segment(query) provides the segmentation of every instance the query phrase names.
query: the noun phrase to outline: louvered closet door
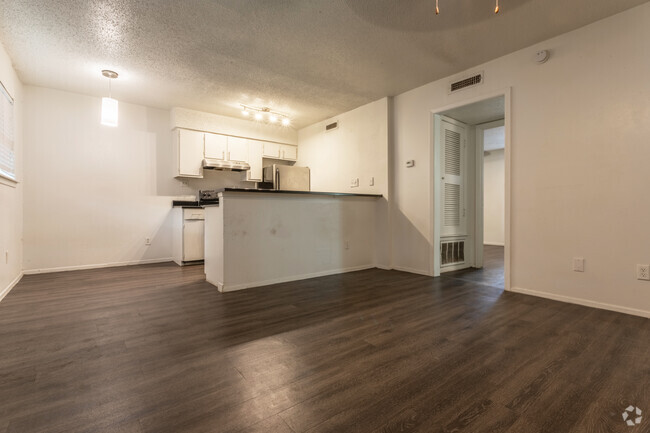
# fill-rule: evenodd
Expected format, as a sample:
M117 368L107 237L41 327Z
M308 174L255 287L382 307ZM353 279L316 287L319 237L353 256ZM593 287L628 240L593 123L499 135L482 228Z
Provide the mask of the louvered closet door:
M466 130L461 127L443 120L441 124L441 143L442 165L441 169L442 175L442 214L441 236L466 235L465 182L466 160L465 156Z

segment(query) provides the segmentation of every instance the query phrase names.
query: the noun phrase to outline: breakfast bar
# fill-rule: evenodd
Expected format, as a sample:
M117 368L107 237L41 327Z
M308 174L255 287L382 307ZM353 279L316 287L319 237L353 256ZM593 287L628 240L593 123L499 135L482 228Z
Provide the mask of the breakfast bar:
M206 280L224 292L375 267L376 210L382 196L378 194L352 194L306 191L289 191L225 188L218 191L219 205L205 207L205 266Z

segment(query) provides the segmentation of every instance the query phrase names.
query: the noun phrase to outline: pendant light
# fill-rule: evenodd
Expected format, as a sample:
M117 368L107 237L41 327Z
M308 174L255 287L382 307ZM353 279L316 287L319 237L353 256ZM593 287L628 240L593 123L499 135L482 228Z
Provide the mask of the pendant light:
M102 70L102 75L109 79L109 97L102 97L102 103L101 124L108 126L114 127L118 127L118 101L112 98L111 91L111 80L118 78L118 73L110 70Z

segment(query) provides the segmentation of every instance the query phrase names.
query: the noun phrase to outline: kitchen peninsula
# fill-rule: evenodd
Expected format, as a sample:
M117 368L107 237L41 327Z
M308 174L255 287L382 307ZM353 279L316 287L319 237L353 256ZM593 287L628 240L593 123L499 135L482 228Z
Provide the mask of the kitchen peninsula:
M378 194L354 194L301 191L285 191L227 188L219 190L219 205L205 207L205 266L206 280L223 292L375 267L376 210L382 196Z

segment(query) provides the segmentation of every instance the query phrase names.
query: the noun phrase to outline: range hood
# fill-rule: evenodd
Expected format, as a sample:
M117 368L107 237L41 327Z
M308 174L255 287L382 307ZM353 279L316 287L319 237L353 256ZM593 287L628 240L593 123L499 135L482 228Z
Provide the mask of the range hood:
M250 165L246 162L232 161L227 161L216 159L208 158L203 159L203 168L206 169L222 170L227 171L246 171L250 169Z

